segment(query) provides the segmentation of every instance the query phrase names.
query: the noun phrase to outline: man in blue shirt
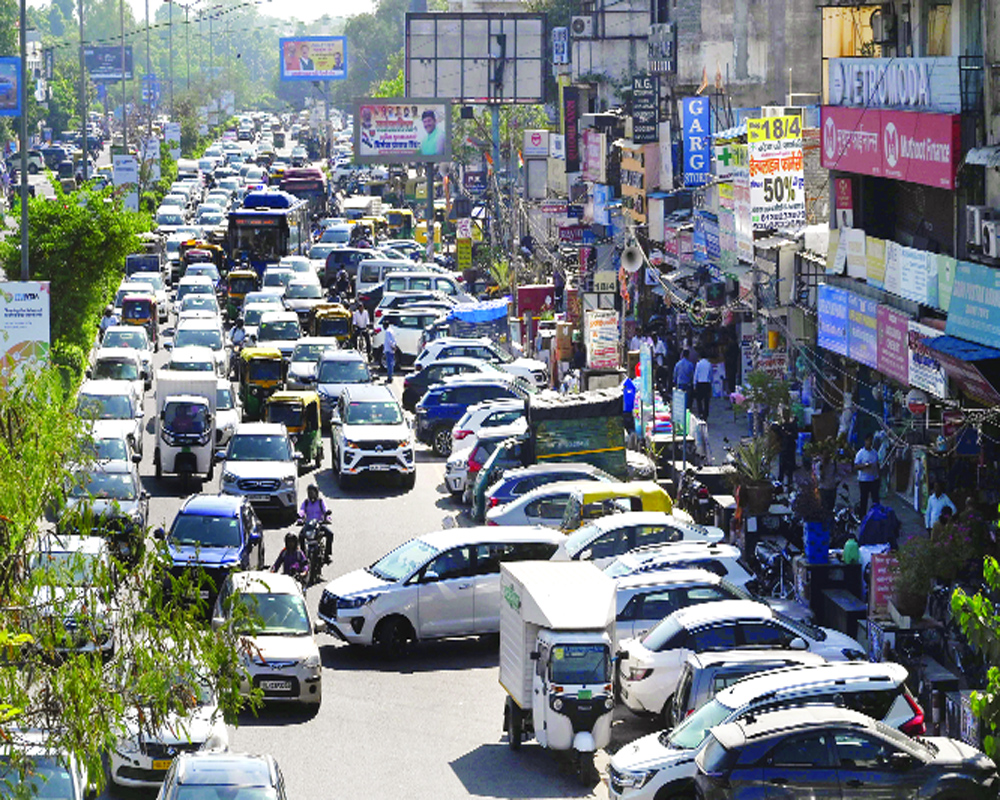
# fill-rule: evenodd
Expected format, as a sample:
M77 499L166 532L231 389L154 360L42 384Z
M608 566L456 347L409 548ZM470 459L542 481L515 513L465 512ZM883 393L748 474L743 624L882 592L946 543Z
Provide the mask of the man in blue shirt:
M622 409L623 423L624 430L628 433L633 433L635 428L634 425L634 408L637 389L635 384L631 377L627 377L622 386L623 392L623 405Z
M681 358L675 366L673 376L673 388L684 390L686 397L686 407L690 407L691 395L693 389L693 385L695 366L691 361L689 357L689 349L682 350Z

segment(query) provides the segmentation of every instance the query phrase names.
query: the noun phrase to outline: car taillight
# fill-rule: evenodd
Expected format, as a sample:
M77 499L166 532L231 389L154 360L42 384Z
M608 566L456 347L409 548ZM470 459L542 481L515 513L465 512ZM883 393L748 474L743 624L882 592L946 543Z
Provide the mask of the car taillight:
M499 501L497 497L490 497L489 500L489 507L496 507L499 505Z
M633 667L630 669L629 680L636 681L642 680L648 677L653 673L653 669L643 668L637 668Z
M378 308L376 308L375 313L375 318L377 319L382 316L382 310Z
M926 727L924 714L923 710L908 690L904 688L904 696L914 715L910 720L899 727L900 731L912 737L921 736L926 733Z
M707 488L703 486L698 488L697 495L698 499L709 499L709 492Z
M489 526L495 526L499 525L495 521L491 519L487 519L486 523L488 527Z
M454 440L462 440L473 432L469 430L460 430L458 431L453 431L452 436Z
M474 473L479 471L483 467L480 463L470 458L467 465L467 469L469 473Z

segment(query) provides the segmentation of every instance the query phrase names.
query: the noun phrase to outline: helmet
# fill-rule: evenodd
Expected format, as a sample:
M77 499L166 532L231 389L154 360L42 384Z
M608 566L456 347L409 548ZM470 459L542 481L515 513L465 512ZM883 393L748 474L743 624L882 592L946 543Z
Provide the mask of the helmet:
M298 536L294 533L290 532L285 534L285 539L284 539L286 548L297 548L298 544Z
M311 496L315 493L317 496L319 493L318 486L314 483L312 483L307 486L307 494Z
M113 307L112 303L105 306L104 312L105 316L110 316L113 312Z

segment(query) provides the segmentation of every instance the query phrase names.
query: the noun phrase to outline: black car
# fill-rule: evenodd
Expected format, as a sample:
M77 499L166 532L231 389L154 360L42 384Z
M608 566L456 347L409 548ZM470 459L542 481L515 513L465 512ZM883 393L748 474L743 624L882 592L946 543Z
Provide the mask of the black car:
M738 800L753 798L926 798L930 800L983 800L997 797L998 781L996 766L985 754L958 740L941 737L912 738L865 715L844 708L817 705L745 716L739 720L712 728L697 758L696 793L698 800Z
M46 168L56 170L61 161L68 160L72 161L72 153L69 149L56 145L37 148L42 155Z

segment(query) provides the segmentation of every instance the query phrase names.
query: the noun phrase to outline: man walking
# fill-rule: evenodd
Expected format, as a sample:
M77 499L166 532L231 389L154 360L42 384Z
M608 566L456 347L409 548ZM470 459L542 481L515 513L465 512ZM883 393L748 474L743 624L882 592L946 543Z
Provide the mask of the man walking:
M387 324L384 329L383 350L387 372L387 383L391 383L393 378L395 357L397 346L396 340L391 325Z
M712 364L706 355L702 355L694 369L694 390L697 413L700 419L707 420L709 414L712 384Z
M684 390L686 397L686 406L690 407L695 368L693 363L689 360L689 349L682 350L681 358L674 367L673 378L673 388Z
M855 460L855 469L857 473L860 493L860 503L859 516L863 519L867 511L869 497L875 505L880 502L879 489L879 459L878 452L873 447L873 434L868 434L864 441L864 447L857 452Z

